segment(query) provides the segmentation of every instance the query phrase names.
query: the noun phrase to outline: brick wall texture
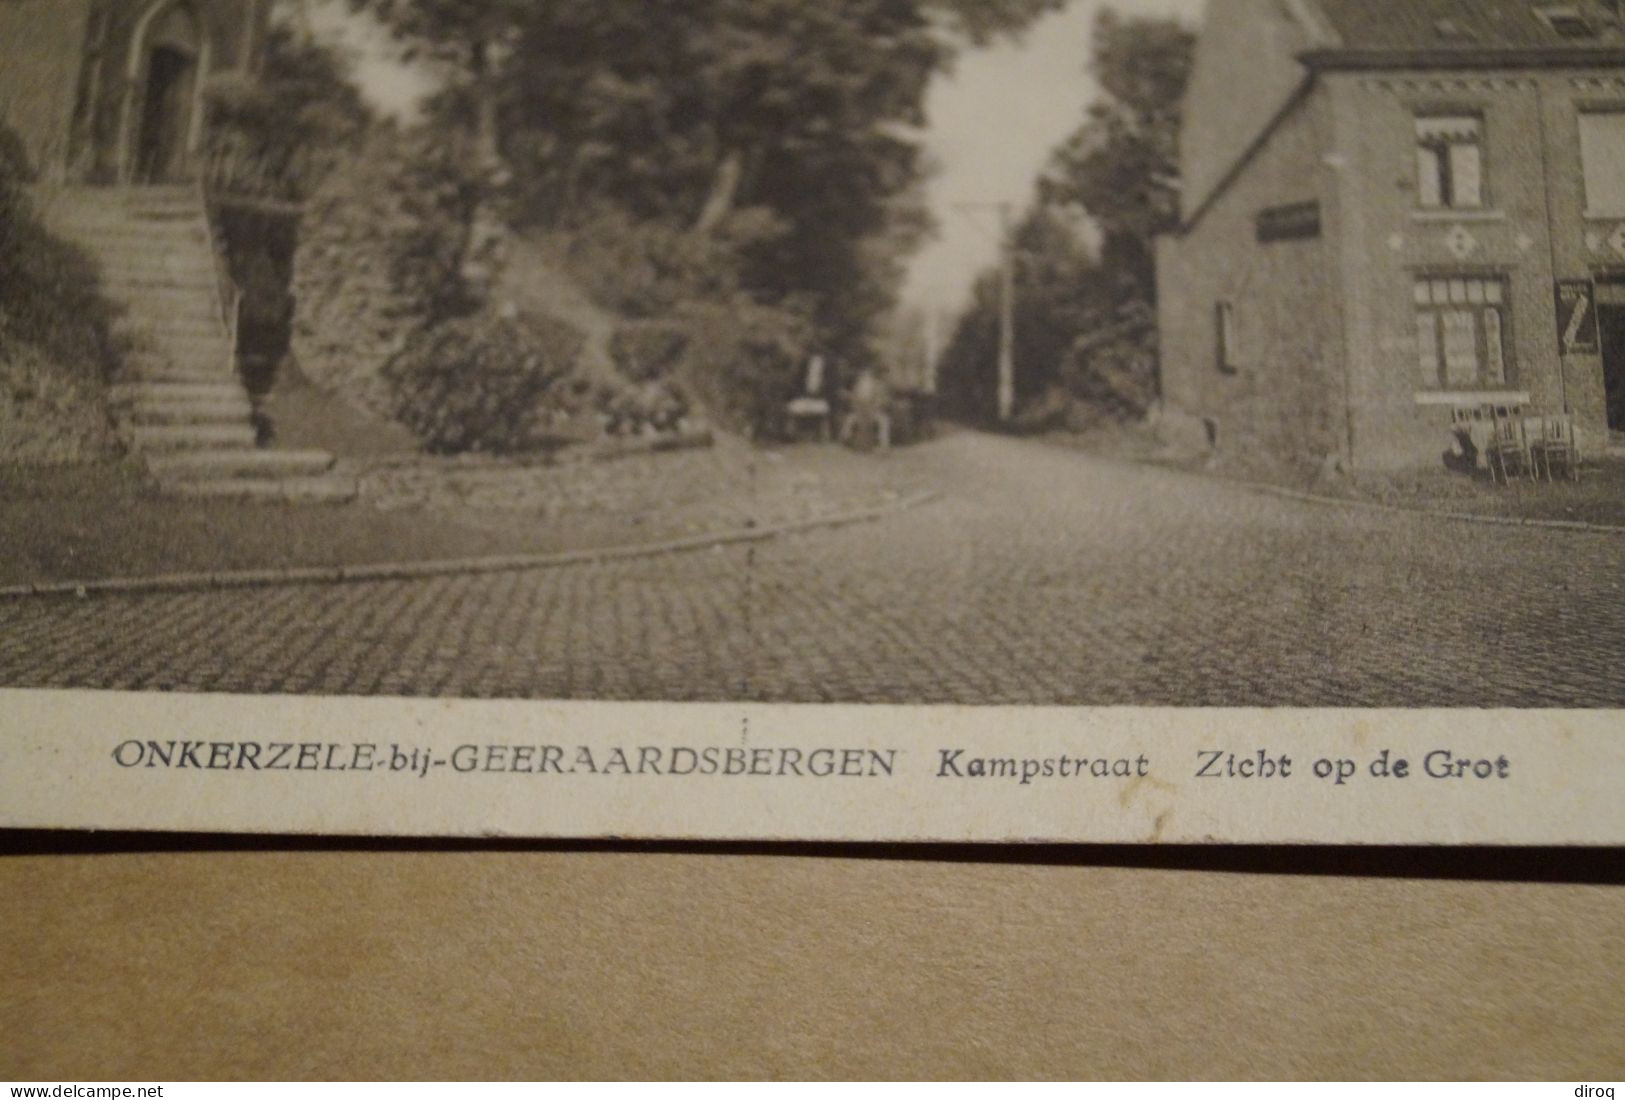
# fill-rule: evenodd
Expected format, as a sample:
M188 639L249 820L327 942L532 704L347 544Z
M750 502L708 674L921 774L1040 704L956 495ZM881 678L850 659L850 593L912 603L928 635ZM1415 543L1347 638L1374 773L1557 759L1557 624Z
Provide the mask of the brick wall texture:
M1582 110L1625 109L1625 72L1598 67L1334 71L1303 79L1273 115L1253 118L1251 146L1233 119L1207 126L1229 109L1223 98L1193 96L1187 117L1186 158L1210 181L1224 159L1240 167L1226 181L1190 195L1187 231L1160 243L1159 280L1165 398L1175 410L1211 421L1223 450L1302 466L1336 459L1371 470L1437 465L1451 444L1450 410L1420 382L1415 290L1418 277L1501 279L1506 287L1506 390L1527 395L1532 412L1572 411L1584 452L1599 453L1607 438L1602 359L1562 355L1554 295L1557 280L1588 280L1625 272L1625 220L1586 212L1579 134ZM1418 200L1417 116L1444 111L1481 118L1484 199L1481 210L1423 211ZM1258 239L1258 216L1266 210L1310 201L1319 205L1322 229L1313 237L1264 243ZM1256 65L1245 52L1232 51L1228 60L1204 53L1196 88ZM1232 302L1236 351L1233 371L1218 364L1215 306Z

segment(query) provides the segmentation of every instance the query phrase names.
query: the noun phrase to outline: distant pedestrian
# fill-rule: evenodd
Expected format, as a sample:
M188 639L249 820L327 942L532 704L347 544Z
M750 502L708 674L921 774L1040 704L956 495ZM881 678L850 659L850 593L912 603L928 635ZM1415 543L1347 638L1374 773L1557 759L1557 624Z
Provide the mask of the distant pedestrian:
M840 433L840 442L851 445L858 429L873 424L879 449L889 451L891 438L890 392L884 381L873 368L863 367L855 380L849 395L849 408Z

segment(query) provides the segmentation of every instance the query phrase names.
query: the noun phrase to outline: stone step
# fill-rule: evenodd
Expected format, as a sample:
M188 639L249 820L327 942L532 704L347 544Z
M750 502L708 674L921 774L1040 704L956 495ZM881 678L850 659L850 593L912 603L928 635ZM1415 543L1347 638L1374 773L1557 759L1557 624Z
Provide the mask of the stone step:
M252 415L252 404L248 399L207 401L185 400L170 400L148 398L137 400L124 411L122 418L125 422L139 426L222 425L238 425L249 423Z
M247 399L246 392L240 381L233 377L223 377L215 381L192 381L136 380L117 383L110 387L109 400L114 406L125 406L139 403L204 402L221 402Z
M202 382L210 382L237 377L236 367L232 366L231 355L224 353L223 343L208 342L208 346L195 353L185 353L184 349L153 346L149 348L135 348L124 355L124 373L132 380L155 380L159 377L175 377L179 375L205 375Z
M61 224L69 228L88 227L134 233L146 230L162 233L187 232L207 232L209 224L201 210L196 207L166 206L152 206L137 208L95 208L83 207L71 209L57 206L47 216L46 221Z
M114 303L133 308L130 304L152 293L195 296L210 303L209 313L213 318L225 315L216 305L217 300L214 282L181 282L147 283L140 285L110 283L104 280L100 285L103 294Z
M232 479L301 477L326 473L334 463L334 455L320 451L289 451L266 449L221 449L152 456L147 457L147 469L161 481L202 481Z
M167 386L180 385L230 385L234 391L241 391L242 385L240 378L235 372L217 366L201 365L189 367L184 364L136 371L125 371L121 377L121 381L132 384L147 384Z
M175 268L156 269L145 273L122 271L105 273L104 282L116 282L125 296L155 299L158 303L177 303L189 300L215 305L221 283L213 266L206 269L200 267L191 271Z
M143 290L170 291L190 291L218 296L221 283L219 272L212 263L191 264L160 260L143 267L109 265L104 262L98 266L99 283L111 293L124 291L139 292Z
M189 335L182 333L155 333L149 330L148 333L138 333L143 343L138 343L137 350L163 357L167 361L191 367L196 366L207 367L218 362L220 370L231 370L231 346L222 332L215 336Z
M223 315L210 292L176 288L165 290L148 287L129 290L118 295L118 301L130 311L132 316L137 315L163 320L183 320L198 323L210 322L223 323Z
M202 249L161 250L149 249L143 252L131 251L105 252L97 251L96 256L102 271L111 277L138 279L177 275L215 275L218 268L213 256Z
M205 275L218 277L219 269L210 253L171 249L151 249L144 252L103 252L97 249L96 260L105 278L118 279L139 283L145 279L172 278L179 275L194 278Z
M192 294L206 296L215 300L220 290L217 277L212 268L206 271L189 272L175 271L158 271L140 276L103 272L100 281L101 289L111 298L121 301L145 293L178 294Z
M235 478L166 482L161 483L167 493L184 498L274 503L323 504L337 505L352 502L359 493L356 479L330 475L257 479Z
M220 345L212 342L198 354L184 354L177 348L139 348L124 354L124 373L134 382L155 382L160 379L207 382L236 379L238 371Z
M199 327L212 326L223 331L225 322L219 311L209 301L200 302L195 299L178 299L171 305L121 295L116 301L127 310L124 317L132 322L132 327L146 327L150 329L162 330L176 326L188 327L195 326Z
M195 199L190 201L149 201L125 204L124 211L129 218L144 221L158 221L162 222L185 219L201 222L205 215L201 205Z
M214 255L205 243L188 241L176 242L156 239L149 235L111 243L84 242L85 249L93 255L104 270L141 272L156 266L182 265L195 270L214 270Z
M183 259L194 262L213 262L215 254L205 238L172 239L162 234L131 234L128 238L86 240L86 247L105 263L113 264L141 262L155 257L164 258Z
M201 230L165 228L138 228L82 226L59 234L77 242L100 258L110 260L149 255L154 253L211 254L210 237Z
M142 453L215 451L253 448L257 441L256 432L251 424L240 419L237 423L209 424L133 425L125 430L132 445Z
M230 362L230 347L223 330L215 333L169 331L134 326L116 330L134 343L133 352L160 356L172 362L217 362L224 365Z
M146 201L198 202L200 197L196 185L183 183L161 183L157 184L133 184L116 187L112 186L83 184L54 187L41 192L41 198L58 205L87 204L114 206Z
M49 214L47 220L71 229L88 228L135 232L148 227L162 233L180 231L205 230L207 224L198 208L151 206L134 209L124 208L93 209L88 207L69 210L59 206Z
M127 366L120 380L156 382L202 382L241 381L232 358L221 346L209 348L207 354L196 353L185 349L163 349L169 353L143 353L150 356L141 360L141 366Z
M181 336L224 337L224 322L219 313L215 312L201 320L171 316L159 310L143 313L127 312L116 322L134 330L146 329Z

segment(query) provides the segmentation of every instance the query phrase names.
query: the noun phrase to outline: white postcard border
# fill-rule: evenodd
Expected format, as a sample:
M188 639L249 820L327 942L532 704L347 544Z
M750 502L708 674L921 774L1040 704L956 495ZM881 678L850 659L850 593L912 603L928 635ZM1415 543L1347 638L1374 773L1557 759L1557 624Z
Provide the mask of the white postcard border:
M915 707L490 701L0 690L0 828L297 835L750 841L1609 846L1625 844L1625 719L1614 711L1266 710Z

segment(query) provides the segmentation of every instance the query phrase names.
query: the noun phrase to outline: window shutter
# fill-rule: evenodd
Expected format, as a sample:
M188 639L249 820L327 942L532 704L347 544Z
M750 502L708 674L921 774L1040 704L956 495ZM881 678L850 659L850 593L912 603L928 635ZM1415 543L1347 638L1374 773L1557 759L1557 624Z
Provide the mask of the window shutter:
M1595 214L1625 216L1625 112L1588 112L1580 115L1581 154L1588 212Z
M1432 389L1439 385L1440 373L1438 314L1432 311L1422 311L1417 313L1417 330L1419 381L1421 388Z
M1451 205L1457 208L1478 208L1482 206L1482 153L1478 144L1453 144L1449 150L1452 186Z
M1419 191L1419 205L1425 209L1437 209L1443 205L1442 179L1443 175L1442 160L1443 153L1440 148L1433 146L1419 146L1417 151Z

